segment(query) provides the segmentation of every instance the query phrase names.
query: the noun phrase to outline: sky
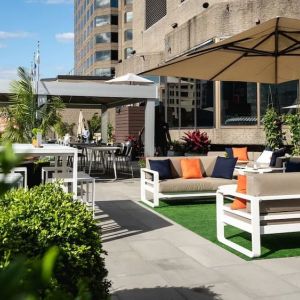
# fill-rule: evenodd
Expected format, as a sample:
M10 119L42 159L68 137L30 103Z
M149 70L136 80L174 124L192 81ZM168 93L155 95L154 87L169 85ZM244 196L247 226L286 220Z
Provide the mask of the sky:
M17 78L17 67L22 66L30 70L34 55L37 50L38 40L40 43L40 78L55 77L59 74L66 74L72 70L74 66L74 49L73 0L0 0L0 79L13 79Z

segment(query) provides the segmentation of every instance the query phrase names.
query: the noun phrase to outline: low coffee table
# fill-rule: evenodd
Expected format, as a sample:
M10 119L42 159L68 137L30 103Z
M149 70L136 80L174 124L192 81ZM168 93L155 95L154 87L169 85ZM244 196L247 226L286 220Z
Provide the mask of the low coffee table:
M240 175L244 175L247 173L256 173L261 174L275 172L279 171L284 172L285 170L285 168L280 168L264 167L257 166L250 167L246 165L244 166L237 166L235 167L235 171Z

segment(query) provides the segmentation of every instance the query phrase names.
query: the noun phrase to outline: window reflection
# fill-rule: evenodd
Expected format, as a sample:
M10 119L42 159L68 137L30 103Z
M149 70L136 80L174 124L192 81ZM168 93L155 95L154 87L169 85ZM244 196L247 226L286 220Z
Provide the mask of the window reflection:
M213 86L213 82L197 80L185 78L180 79L169 77L166 79L165 88L163 91L163 95L165 106L167 109L167 121L171 128L194 128L198 126L205 127L212 127L214 124L214 109Z
M222 82L221 87L221 125L257 125L257 83L235 82Z
M260 88L261 102L260 108L261 110L261 116L265 115L266 109L270 106L274 106L279 105L280 109L280 113L292 113L296 111L298 100L298 81L296 80L279 84L277 88L278 97L278 101L276 101L276 86L273 84L261 84Z

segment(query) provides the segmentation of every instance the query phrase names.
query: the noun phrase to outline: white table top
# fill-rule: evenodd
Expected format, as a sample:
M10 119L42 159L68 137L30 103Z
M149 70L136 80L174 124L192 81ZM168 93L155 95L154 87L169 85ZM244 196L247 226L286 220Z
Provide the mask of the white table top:
M57 144L42 144L43 147L35 147L31 144L13 144L13 149L15 153L20 154L37 154L41 155L62 154L74 154L78 152L76 148L65 146Z
M121 149L121 147L117 146L89 146L91 147L87 146L86 148L91 150L98 151L108 151L113 150L113 151Z

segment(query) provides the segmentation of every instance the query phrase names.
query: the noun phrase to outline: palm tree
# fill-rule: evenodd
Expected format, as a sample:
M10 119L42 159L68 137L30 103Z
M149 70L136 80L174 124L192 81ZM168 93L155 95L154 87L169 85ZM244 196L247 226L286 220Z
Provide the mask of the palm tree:
M60 97L52 97L48 99L47 103L39 107L37 101L37 96L34 92L34 89L32 83L32 78L24 68L20 67L18 69L18 80L12 82L11 87L12 95L11 93L10 100L11 104L7 107L3 109L7 119L7 125L2 136L2 140L20 143L30 143L33 135L32 130L35 128L40 128L45 135L56 123L61 122L61 118L60 111L65 107Z

